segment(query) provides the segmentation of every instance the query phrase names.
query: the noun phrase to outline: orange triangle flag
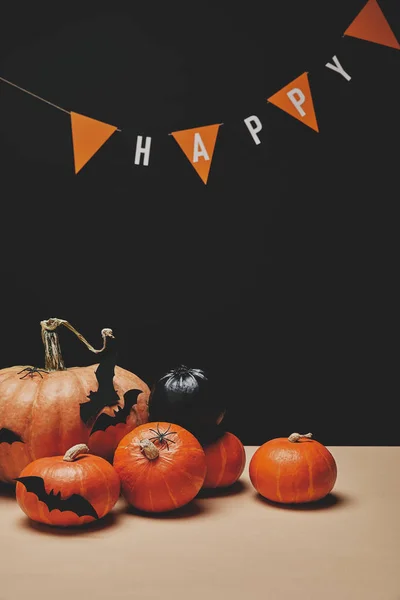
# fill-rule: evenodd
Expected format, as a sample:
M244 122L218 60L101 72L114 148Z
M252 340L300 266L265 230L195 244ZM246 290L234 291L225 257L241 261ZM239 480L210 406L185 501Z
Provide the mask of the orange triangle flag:
M217 136L220 124L201 127L178 131L171 133L174 138L204 183L207 184L210 169L216 141Z
M376 0L368 0L367 3L345 32L344 35L358 38L397 49L400 49L400 45L396 38Z
M267 100L303 123L318 132L319 131L314 109L307 73L303 74L284 87Z
M118 128L102 122L71 111L71 122L73 146L74 155L75 173L76 175Z

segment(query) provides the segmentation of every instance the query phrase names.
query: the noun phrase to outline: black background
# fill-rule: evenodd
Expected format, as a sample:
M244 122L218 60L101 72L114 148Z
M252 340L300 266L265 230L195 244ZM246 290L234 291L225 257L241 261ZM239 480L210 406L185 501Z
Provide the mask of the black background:
M111 326L120 344L120 365L135 372L151 385L162 371L181 363L210 370L217 392L225 395L229 408L225 425L247 444L259 445L271 437L311 431L325 445L399 445L395 415L398 393L397 281L398 277L399 51L342 35L366 2L357 0L328 4L310 0L277 3L251 0L244 3L204 2L114 2L94 9L69 3L53 9L29 5L22 10L16 2L2 8L0 75L59 106L120 127L123 133L115 133L78 175L74 174L69 115L0 82L1 220L1 367L17 364L43 365L39 321L51 317L67 318L94 345L100 345L100 329ZM205 186L168 132L222 122L208 182ZM307 70L320 134L266 102L267 98ZM86 348L67 330L60 332L65 361L70 366L96 362ZM150 167L133 165L136 135L152 135ZM396 0L380 0L380 5L395 34L400 40L400 12ZM261 144L256 147L242 120L255 113L262 120ZM324 66L335 54L352 78L351 83Z

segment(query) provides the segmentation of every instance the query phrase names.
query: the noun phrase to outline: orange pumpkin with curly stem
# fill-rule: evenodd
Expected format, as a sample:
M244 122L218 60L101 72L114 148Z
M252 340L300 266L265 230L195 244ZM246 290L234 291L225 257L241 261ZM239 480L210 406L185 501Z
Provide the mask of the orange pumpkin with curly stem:
M102 518L109 513L118 500L120 492L120 484L119 477L110 463L100 457L83 453L87 453L89 449L85 444L78 444L67 451L64 456L58 456L43 458L34 461L22 470L17 480L16 489L16 499L19 505L29 518L35 521L49 525L65 527L72 526L80 526Z
M205 480L203 484L204 489L227 487L232 485L239 479L243 472L245 466L246 458L244 446L238 437L229 432L225 432L219 439L203 447L206 456L207 472Z
M327 448L316 440L311 439L312 434L302 434L294 433L287 438L278 438L270 440L257 449L250 462L249 467L250 480L258 493L269 500L279 503L292 504L312 502L322 499L333 489L337 476L337 466L334 458Z
M0 481L12 483L24 467L35 459L62 454L70 447L81 442L87 443L91 451L111 461L116 447L121 438L137 425L148 420L147 404L150 391L147 385L133 373L115 365L115 353L110 345L115 341L111 329L102 329L103 347L96 351L67 321L58 318L40 322L45 352L45 369L28 366L14 366L0 370ZM60 325L67 327L94 353L102 353L101 362L90 366L66 368L62 357L57 330ZM108 414L108 422L104 423L106 416ZM101 426L97 426L99 418Z
M203 484L206 473L206 461L204 452L199 442L190 432L178 425L164 422L151 422L137 427L121 440L115 452L113 464L121 480L122 493L125 498L133 507L146 512L165 512L179 508L187 504L197 495Z

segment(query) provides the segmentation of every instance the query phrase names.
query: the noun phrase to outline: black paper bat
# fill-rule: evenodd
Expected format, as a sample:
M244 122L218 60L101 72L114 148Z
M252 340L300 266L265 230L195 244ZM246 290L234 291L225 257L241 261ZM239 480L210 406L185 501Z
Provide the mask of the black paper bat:
M143 391L139 389L130 389L124 395L124 407L116 411L114 409L114 417L104 413L100 415L94 424L90 434L91 436L96 431L105 431L108 427L117 425L119 423L125 423L133 407L137 402L137 397Z
M98 387L97 391L90 392L88 397L89 401L80 405L80 415L83 422L87 425L92 422L104 407L116 405L119 401L119 397L114 388L113 381L117 356L115 341L113 338L109 338L107 347L101 358L95 374L98 382Z
M11 430L6 428L1 428L0 431L0 443L7 443L11 445L15 442L19 442L24 443L21 437L17 434Z
M65 499L61 499L61 492L54 494L53 490L48 494L45 489L44 480L40 477L36 476L16 477L16 481L21 482L25 487L27 491L35 494L41 502L45 503L49 510L50 511L58 509L63 512L68 511L75 513L79 517L88 515L98 519L97 513L91 504L83 497L77 494L74 494Z

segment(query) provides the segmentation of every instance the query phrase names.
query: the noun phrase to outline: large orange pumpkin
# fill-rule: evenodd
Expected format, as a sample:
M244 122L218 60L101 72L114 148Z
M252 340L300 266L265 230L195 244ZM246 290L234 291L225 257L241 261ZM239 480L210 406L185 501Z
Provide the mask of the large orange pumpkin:
M40 369L30 366L14 366L0 370L0 480L12 483L24 467L35 459L62 454L70 447L82 442L86 443L92 452L112 462L114 450L122 437L137 425L148 420L147 404L150 391L147 385L139 377L115 364L115 354L110 347L114 337L110 329L102 329L103 347L97 351L66 321L58 318L40 322L45 353L45 369ZM57 330L60 325L67 327L94 353L103 353L100 362L89 366L66 368L62 357Z
M312 502L322 499L333 489L337 476L337 468L335 460L327 448L316 440L311 439L312 434L300 435L302 434L294 433L287 438L276 438L265 443L257 449L249 464L249 473L251 482L260 495L274 502L292 504Z
M233 485L239 479L243 472L245 466L246 458L244 446L238 437L229 432L225 432L222 436L215 441L203 447L206 456L207 472L205 480L203 484L204 489L226 487Z
M115 452L113 464L121 480L122 494L131 505L140 510L148 512L164 512L176 509L187 504L197 495L203 484L206 473L206 462L204 452L199 442L190 432L178 425L164 422L151 422L137 427L121 440Z
M50 525L61 526L80 526L101 518L108 514L116 503L120 494L120 479L111 464L100 457L88 454L80 455L89 451L88 447L83 444L78 444L67 451L64 456L59 456L43 458L34 461L24 468L17 479L16 490L16 499L20 507L32 520Z

